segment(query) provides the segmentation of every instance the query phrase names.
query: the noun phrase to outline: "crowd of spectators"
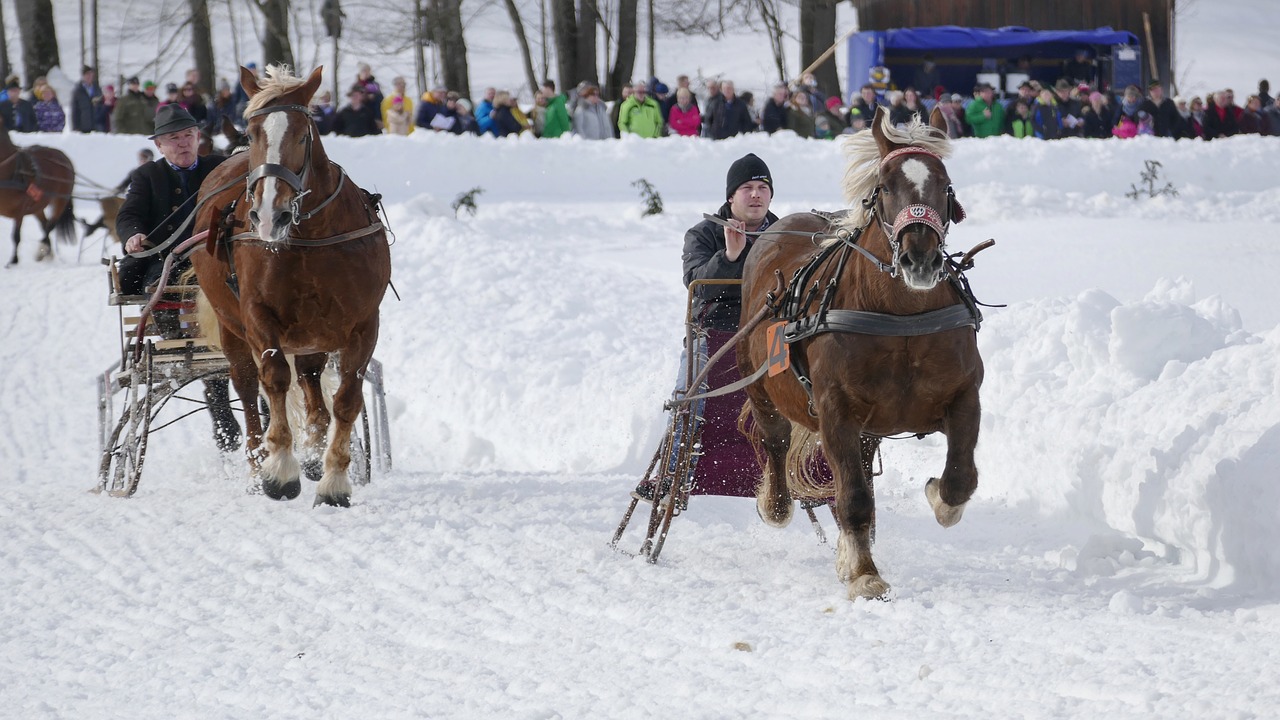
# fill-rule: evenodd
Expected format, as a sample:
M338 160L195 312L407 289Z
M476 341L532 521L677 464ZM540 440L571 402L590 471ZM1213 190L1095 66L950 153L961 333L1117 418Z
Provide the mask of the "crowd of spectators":
M794 83L773 85L760 107L751 92L739 92L732 80L708 79L700 90L693 88L687 75L678 76L674 89L652 77L623 87L618 97L606 102L598 85L585 81L566 94L548 79L537 89L531 105L521 106L514 94L490 86L476 103L458 92L439 86L415 97L408 94L404 77L396 77L385 90L367 64L361 64L339 107L329 91L320 92L311 102L311 113L321 132L355 137L422 132L504 136L527 133L543 139L572 134L595 141L629 134L649 138L673 135L722 139L745 133L790 131L803 138L831 138L865 130L878 107L884 107L895 125L940 107L952 138L1008 135L1019 138L1131 138L1139 135L1210 140L1237 134L1280 135L1280 107L1271 96L1267 80L1239 107L1230 88L1206 94L1204 98L1166 97L1163 86L1153 81L1144 92L1133 84L1116 93L1095 82L1096 68L1080 55L1062 66L1062 76L1050 85L1027 79L1012 98L999 98L991 84L979 83L970 95L951 93L939 84L937 68L928 57L909 85L900 90L865 84L848 104L819 90L812 73ZM221 80L212 94L204 89L198 70L187 71L183 84L167 83L161 96L155 82L128 77L120 94L112 85L99 86L94 69L85 66L65 108L52 87L40 77L25 94L16 77L9 78L0 94L0 118L10 130L60 132L70 124L72 131L150 134L158 107L179 103L204 127L218 129L225 117L241 128L248 97L240 85Z

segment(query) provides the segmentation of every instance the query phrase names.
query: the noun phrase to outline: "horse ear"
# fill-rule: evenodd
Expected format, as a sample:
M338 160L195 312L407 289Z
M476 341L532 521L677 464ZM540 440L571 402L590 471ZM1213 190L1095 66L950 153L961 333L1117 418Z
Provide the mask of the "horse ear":
M948 135L949 133L947 122L939 106L935 105L929 117L929 125L944 135Z
M317 66L311 73L303 84L301 92L302 104L309 104L319 87L323 78L323 66Z
M257 77L252 71L245 67L240 66L240 82L242 87L250 98L256 95L260 90L258 83Z
M894 144L886 137L883 126L888 123L888 114L883 105L878 105L871 122L871 130L880 152L881 157L886 156L895 149Z

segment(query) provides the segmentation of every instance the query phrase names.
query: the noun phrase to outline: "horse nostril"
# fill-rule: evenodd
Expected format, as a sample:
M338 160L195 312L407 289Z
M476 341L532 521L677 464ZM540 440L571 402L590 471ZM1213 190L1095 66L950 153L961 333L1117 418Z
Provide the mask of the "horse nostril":
M255 226L259 224L260 220L259 213L255 210L251 210L249 213L249 218L251 222Z
M292 213L285 210L274 212L274 223L276 227L284 227L290 224L292 220Z
M903 253L900 258L900 263L904 269L910 269L915 263L910 252L906 253Z

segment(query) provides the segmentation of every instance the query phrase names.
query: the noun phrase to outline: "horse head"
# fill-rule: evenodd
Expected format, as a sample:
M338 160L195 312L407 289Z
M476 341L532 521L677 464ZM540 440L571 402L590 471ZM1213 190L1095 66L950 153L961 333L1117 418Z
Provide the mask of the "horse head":
M955 196L943 159L947 144L946 121L940 109L934 108L927 126L915 121L903 131L890 126L887 112L878 107L871 130L879 154L878 183L872 194L872 211L876 216L892 251L894 272L900 275L909 289L920 291L931 290L943 276L946 257L945 242L951 223L963 221L965 214Z
M317 131L310 117L308 104L321 82L323 68L316 68L305 81L294 77L284 68L267 68L265 81L261 83L251 70L241 67L241 83L250 99L245 115L250 169L247 181L247 193L252 202L249 216L251 224L263 242L286 242L291 228L299 222L301 199L311 191L308 182L313 164Z

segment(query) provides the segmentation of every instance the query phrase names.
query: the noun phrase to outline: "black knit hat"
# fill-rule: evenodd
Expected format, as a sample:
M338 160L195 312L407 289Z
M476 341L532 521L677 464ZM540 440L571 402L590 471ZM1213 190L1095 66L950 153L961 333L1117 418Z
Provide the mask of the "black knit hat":
M197 122L190 113L177 103L171 103L160 107L155 116L155 127L154 134L148 138L153 139L159 136L197 126Z
M771 173L764 161L754 154L749 153L734 162L730 167L727 174L727 184L726 197L731 198L739 187L748 182L757 180L766 182L773 193L774 189Z

